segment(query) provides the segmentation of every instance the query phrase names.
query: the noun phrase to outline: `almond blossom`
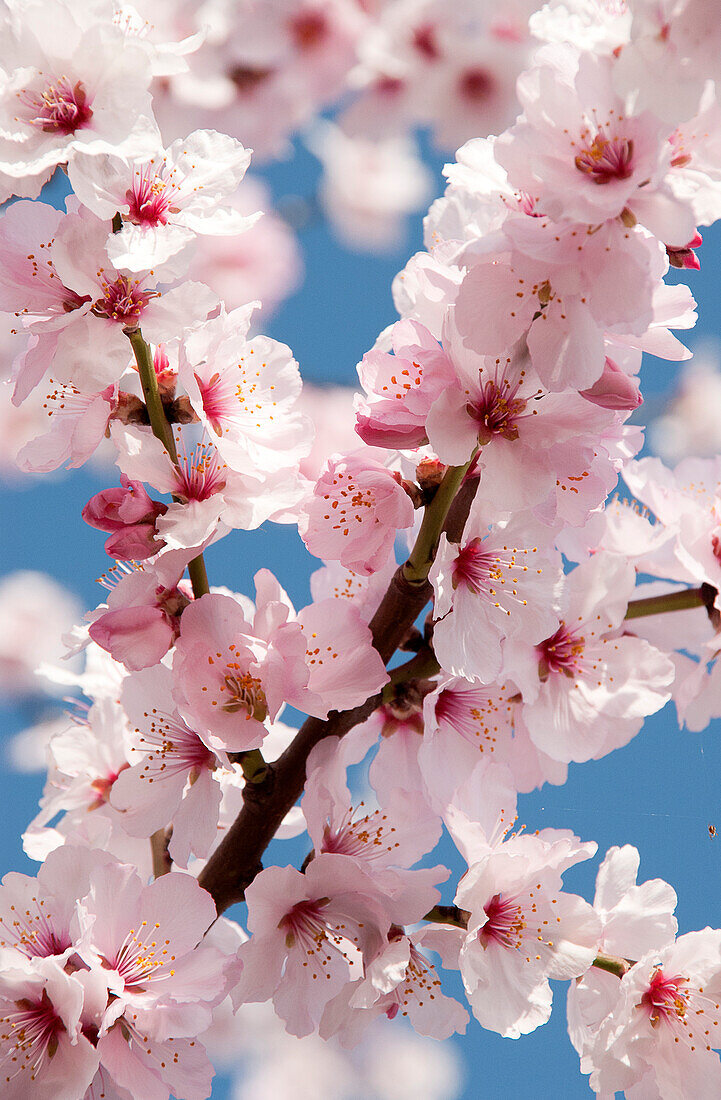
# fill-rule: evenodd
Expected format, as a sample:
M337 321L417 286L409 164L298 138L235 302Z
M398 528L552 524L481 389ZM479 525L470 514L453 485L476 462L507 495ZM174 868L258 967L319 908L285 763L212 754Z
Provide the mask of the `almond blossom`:
M413 504L400 483L400 477L371 457L360 453L345 455L330 455L310 496L302 506L298 529L308 549L318 557L334 560L361 575L369 575L384 564L395 539L396 530L410 527L413 522Z
M108 236L108 257L117 268L135 272L158 267L185 248L200 234L233 235L249 228L260 214L246 218L227 204L249 166L251 153L235 140L213 131L197 130L141 162L112 155L92 157L80 155L73 160L69 173L74 192L83 204L99 217L109 222L117 212L123 217L123 228Z
M441 1040L457 1032L465 1032L469 1017L458 1002L442 993L440 980L432 963L422 951L422 934L417 937L405 935L398 926L392 926L388 940L377 956L367 964L365 978L349 984L327 1006L322 1018L320 1032L323 1037L337 1035L344 1046L354 1046L372 1021L383 1013L390 1020L399 1015L408 1018L416 1033Z
M612 88L613 60L555 46L518 84L519 97L524 111L518 122L497 141L495 149L498 160L508 171L510 185L533 196L542 212L554 218L597 225L627 210L663 242L681 247L695 235L695 221L692 211L673 194L667 180L673 154L667 125L650 111L634 115Z
M578 567L566 579L561 622L556 631L534 647L515 637L504 648L506 667L524 693L523 720L537 749L560 761L595 759L629 741L638 731L645 716L656 712L668 701L674 674L670 659L643 639L623 631L623 620L634 588L635 572L630 563L598 552L590 561Z
M305 1035L316 1029L326 1006L348 980L362 974L363 958L376 954L391 924L385 911L384 898L369 875L347 855L327 853L314 857L303 875L291 867L272 867L261 871L247 891L249 941L239 949L244 968L234 995L243 1001L273 1000L274 1008L292 1034Z
M308 452L311 443L310 425L296 407L302 386L298 366L287 346L264 336L247 337L255 302L228 313L224 310L203 324L197 325L185 334L180 353L179 379L186 389L195 412L214 439L221 455L230 468L239 472L290 470Z
M267 733L265 719L276 717L282 703L307 684L308 674L305 658L306 645L300 626L289 619L288 606L274 598L260 604L255 614L229 595L207 594L184 610L174 663L174 671L179 711L192 730L197 730L213 750L242 751L258 747Z
M619 996L612 1010L600 1025L588 1055L587 1066L593 1066L590 1083L595 1092L606 1093L639 1085L661 1097L693 1095L705 1100L716 1095L721 1081L721 1064L713 1048L719 1044L715 1031L721 1020L720 962L721 932L708 928L680 936L675 943L647 952L621 979Z
M455 902L469 913L467 934L462 939L459 964L470 1005L481 1025L510 1038L535 1030L550 1017L551 1008L549 977L567 979L583 975L595 957L601 929L600 921L586 901L561 889L561 875L566 868L595 854L596 844L583 844L567 833L545 830L536 836L515 836L471 866L457 892Z
M2 51L3 85L0 97L0 175L3 201L12 194L36 196L57 165L66 162L80 149L90 155L118 150L139 154L150 150L157 139L149 92L151 70L146 52L138 45L126 39L113 20L114 9L110 0L83 6L71 0L60 0L50 17L42 2L25 3L10 0L2 17Z
M430 576L435 592L434 648L442 668L451 675L493 683L502 668L502 640L521 631L529 641L557 628L558 620L553 609L554 594L560 577L559 564L552 549L533 544L529 526L516 516L508 524L489 527L477 508L467 522L461 544L450 543L443 534Z
M123 703L130 725L128 765L113 784L109 796L112 806L121 813L122 826L130 835L148 837L158 830L172 824L172 834L168 847L169 855L178 866L187 867L191 852L200 857L206 856L216 839L221 795L218 777L223 768L230 772L230 764L225 753L212 751L195 731L188 727L178 712L172 690L173 680L171 670L160 664L152 668L126 678L123 688Z
M42 1100L73 1100L84 1093L95 1076L99 1060L98 1051L80 1027L84 996L82 983L75 975L67 974L56 961L47 958L5 965L0 983L0 1019L3 1023L0 1038L0 1071L3 1081L3 1091L9 1100L21 1100L31 1094Z
M677 931L677 923L672 914L676 905L676 894L668 884L658 879L636 884L640 860L638 851L629 845L609 849L597 874L594 908L604 924L599 949L600 954L633 959L643 957L648 951L663 948L672 943ZM582 1072L590 1072L594 1062L588 1059L587 1052L594 1043L597 1028L615 1005L621 992L618 977L594 966L580 979L569 985L567 1005L570 1037L581 1058Z

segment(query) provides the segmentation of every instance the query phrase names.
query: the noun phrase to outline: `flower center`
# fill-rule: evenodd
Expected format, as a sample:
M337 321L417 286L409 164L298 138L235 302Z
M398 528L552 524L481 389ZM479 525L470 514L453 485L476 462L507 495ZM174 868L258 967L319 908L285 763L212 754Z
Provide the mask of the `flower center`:
M680 988L687 983L687 979L679 976L667 977L659 967L652 974L648 988L642 997L639 1006L648 1013L652 1026L656 1027L661 1022L673 1024L678 1021L683 1022L686 1015L689 1003L689 992Z
M310 11L300 14L292 20L290 30L296 45L301 51L311 50L318 46L326 37L329 30L325 16L319 11Z
M539 677L542 681L546 680L551 672L561 672L571 679L580 672L579 658L583 655L585 638L575 634L562 622L558 629L553 635L536 646L539 663Z
M153 226L167 224L169 213L178 213L178 208L171 205L173 193L175 189L168 179L164 179L162 174L154 172L151 165L146 165L136 170L132 186L125 192L129 208L129 219L136 224Z
M467 406L468 413L478 424L478 440L481 445L486 445L495 434L510 440L517 440L519 433L516 421L524 413L527 402L523 399L516 396L518 388L505 379L500 386L495 380L489 379L481 384L479 397Z
M73 85L66 76L61 76L53 83L48 83L42 91L20 93L20 100L35 112L35 116L26 121L46 133L59 133L68 136L89 125L93 115L85 86L81 80Z
M66 1030L45 990L38 1002L25 998L15 1001L16 1011L9 1011L0 1021L2 1032L0 1036L0 1073L7 1084L23 1072L28 1072L30 1081L35 1081L42 1069L46 1058L52 1058L57 1051L60 1033Z
M268 79L272 74L273 70L269 69L253 68L239 65L233 67L228 73L228 78L233 84L239 93L251 93Z
M132 280L124 275L119 275L114 282L103 284L104 296L95 301L91 311L97 316L112 320L125 325L136 325L144 310L152 299L160 296L159 292L143 289L139 280Z
M177 495L183 497L187 501L204 501L225 488L227 466L222 462L216 449L207 444L197 444L190 456L179 455L179 462L176 468L178 480Z
M491 942L507 948L518 948L522 946L524 933L527 926L522 907L517 904L517 900L511 897L505 897L500 893L493 896L484 907L487 919L485 923L478 931L478 938L485 950Z
M234 669L229 665L220 690L227 692L226 700L222 706L222 710L232 714L244 710L249 718L262 722L267 718L268 708L265 693L260 680L248 672L242 673Z
M591 144L575 157L575 164L578 170L591 177L594 183L601 185L606 184L614 180L624 180L630 178L633 173L633 141L621 138L607 138L601 128L596 134Z
M502 580L502 575L497 564L495 555L484 549L482 538L478 537L473 539L464 547L460 550L453 564L453 579L454 587L464 584L477 594L488 591L492 582Z

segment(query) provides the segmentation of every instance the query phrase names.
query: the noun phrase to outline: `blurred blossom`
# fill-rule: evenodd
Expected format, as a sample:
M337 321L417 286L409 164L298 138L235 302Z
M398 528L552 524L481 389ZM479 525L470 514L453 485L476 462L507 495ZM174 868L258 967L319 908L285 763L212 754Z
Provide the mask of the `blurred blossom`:
M36 695L45 692L55 693L58 689L33 671L42 663L54 664L63 658L65 651L61 638L81 616L81 607L75 597L46 574L29 571L18 571L5 576L0 583L0 697L13 698Z
M243 1004L234 1017L221 1006L211 1029L202 1037L216 1065L235 1076L233 1100L266 1100L270 1095L276 1100L315 1100L319 1095L328 1100L456 1100L461 1095L464 1073L458 1046L449 1042L443 1044L420 1037L404 1027L372 1028L360 1044L352 1050L345 1050L333 1041L326 1042L313 1035L300 1039L288 1034L267 1004ZM242 1067L237 1066L239 1051L243 1060Z
M340 238L350 247L362 251L390 250L401 246L406 216L426 205L432 197L433 187L432 175L418 157L413 141L409 138L399 136L373 140L349 135L330 123L324 122L316 125L308 136L309 147L322 162L324 175L321 191L321 201L327 215Z
M654 419L648 426L647 436L651 450L666 462L674 463L688 456L711 457L721 451L721 346L707 343L681 370L677 384L662 414Z
M315 438L310 454L301 461L300 470L305 477L315 481L328 455L333 453L352 450L360 446L360 440L355 431L355 414L353 404L354 391L350 387L340 386L318 386L305 382L298 404L300 411L312 419L315 429Z

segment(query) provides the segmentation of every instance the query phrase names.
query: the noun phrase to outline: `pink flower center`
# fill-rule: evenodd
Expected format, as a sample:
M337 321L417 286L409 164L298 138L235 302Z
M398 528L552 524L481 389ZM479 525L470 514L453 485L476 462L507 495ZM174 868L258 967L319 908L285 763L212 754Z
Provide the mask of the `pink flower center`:
M514 897L505 897L500 893L493 896L484 907L487 919L485 923L478 931L478 938L485 950L490 943L495 943L506 948L521 948L523 941L524 933L527 925L522 908Z
M21 906L11 906L12 918L0 916L0 948L12 947L29 957L48 957L62 954L72 943L66 931L61 932L55 927L53 914L49 909L45 899L36 896Z
M517 422L524 412L527 404L526 400L518 397L517 393L521 383L513 385L503 377L500 386L496 380L488 379L480 384L480 394L467 406L468 413L478 424L478 440L481 445L486 445L495 434L510 440L516 440L519 434Z
M42 91L36 92L25 91L19 94L21 101L35 112L35 116L26 121L47 133L59 133L68 136L89 125L93 115L86 89L82 81L78 81L73 85L66 76L61 76L53 83L48 83Z
M103 283L103 297L96 300L92 307L92 312L97 316L112 320L127 326L137 324L143 312L151 300L160 296L159 292L143 289L140 280L131 280L128 276L119 275L113 283Z
M472 744L477 744L481 752L486 751L494 752L497 740L502 727L506 726L512 714L512 704L503 696L491 697L488 691L481 688L459 689L448 688L441 691L436 702L435 714L439 727L443 724L448 725Z
M176 494L188 501L204 501L225 488L227 466L222 461L216 449L210 445L201 443L196 446L189 456L179 455L179 462L177 468L177 485Z
M237 663L232 662L227 665L227 670L219 690L225 693L222 708L224 712L231 714L241 711L245 711L248 718L252 718L262 723L268 715L268 708L266 696L260 679L254 676L248 671L242 672Z
M155 172L152 165L146 165L139 169L136 169L132 187L125 192L129 208L128 218L136 224L152 226L166 225L169 219L169 214L178 212L178 207L171 206L176 189L169 179L163 177L162 173Z
M574 633L562 622L558 629L553 635L535 647L539 661L539 675L542 680L547 679L550 672L561 672L571 678L578 674L581 670L579 660L583 653L585 644L585 638Z
M45 1060L53 1057L57 1050L60 1034L65 1028L46 992L44 990L42 996L37 1002L25 997L15 1002L17 1011L10 1011L0 1020L0 1074L7 1084L22 1073L28 1073L28 1083L35 1080L42 1071Z
M160 923L142 920L137 928L131 928L114 956L109 957L107 961L110 968L118 971L125 983L126 990L143 991L150 981L174 976L176 956L172 952L171 939L164 938Z
M251 93L258 87L264 83L272 74L273 70L269 69L253 68L239 65L233 67L227 74L228 78L233 84L240 94Z
M216 758L194 731L189 728L179 716L153 711L148 717L148 726L140 734L139 747L147 753L139 778L149 784L181 774L187 774L196 777L203 770L215 767Z
M594 183L601 185L606 184L614 180L625 180L633 175L633 141L622 138L606 138L602 128L596 134L591 144L575 157L575 164L578 170L591 177Z
M679 976L667 977L659 967L652 974L648 988L643 995L639 1006L648 1013L652 1026L656 1027L661 1022L672 1025L684 1021L689 1005L689 991L685 991L680 988L688 984L686 979Z
M463 98L477 104L486 100L492 95L495 85L494 79L487 70L477 67L469 69L462 73L458 81L458 91Z
M495 555L484 548L484 540L478 537L473 539L464 547L460 550L453 564L453 580L454 586L465 585L477 594L486 593L490 590L493 583L501 580L502 576L497 564Z
M357 820L353 820L354 811L351 807L336 825L331 822L325 825L321 852L348 855L360 860L373 861L393 853L400 846L395 839L396 828L389 825L387 815L379 811L365 815ZM359 808L364 807L362 801Z

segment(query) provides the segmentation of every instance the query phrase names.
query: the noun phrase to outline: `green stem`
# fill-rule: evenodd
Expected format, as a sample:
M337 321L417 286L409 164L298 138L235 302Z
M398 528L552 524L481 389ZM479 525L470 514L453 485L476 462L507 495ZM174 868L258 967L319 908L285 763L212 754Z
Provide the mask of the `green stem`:
M657 596L633 600L629 604L625 619L630 620L651 615L693 608L703 606L708 606L704 590L700 587L677 591Z
M403 579L412 584L421 584L426 581L432 565L442 529L454 498L475 456L475 452L465 465L448 468L431 502L425 509L419 532L409 558L402 568Z
M633 964L633 962L624 958L599 954L593 961L592 966L622 978L630 969Z
M158 387L151 349L143 337L140 328L124 329L133 349L140 379L151 428L155 436L160 440L174 464L178 466L178 456L172 429L166 417ZM200 554L189 562L188 571L195 599L209 593L209 584L203 555Z
M257 784L262 783L268 775L269 771L269 766L263 757L259 749L254 749L234 754L233 759L240 764L246 783Z
M140 328L125 330L134 352L151 427L154 434L163 444L174 464L178 464L178 456L171 426L166 418L159 392L152 354L149 346L143 337Z

